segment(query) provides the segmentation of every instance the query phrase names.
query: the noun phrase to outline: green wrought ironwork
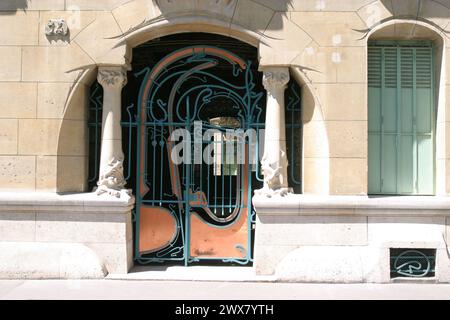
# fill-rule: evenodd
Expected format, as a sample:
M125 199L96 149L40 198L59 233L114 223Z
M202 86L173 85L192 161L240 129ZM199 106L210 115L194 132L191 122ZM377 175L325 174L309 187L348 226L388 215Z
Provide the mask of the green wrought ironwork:
M436 249L391 249L391 278L397 278L401 277L412 278L420 278L435 277L435 271Z
M133 211L135 261L140 264L174 262L189 264L204 261L216 261L224 263L250 264L253 259L252 246L256 216L251 203L254 190L262 187L263 178L261 174L259 161L263 147L262 133L265 125L265 94L255 60L242 58L228 49L239 52L246 58L245 48L218 42L218 46L200 44L189 47L179 47L168 55L156 55L153 47L147 44L137 50L133 56L135 72L128 75L128 84L124 89L122 105L123 148L126 155L124 164L127 187L132 189L136 199L136 207ZM235 247L243 256L223 256L217 257L193 256L190 251L191 216L195 215L206 224L218 229L225 229L236 224L243 214L248 214L247 231L248 236L245 244L236 243ZM289 160L290 184L297 192L301 192L301 126L300 89L295 81L291 81L286 92L286 122ZM142 221L141 212L144 207L161 207L172 216L176 224L176 231L170 242L157 250L140 251L140 225ZM91 102L89 123L91 146L90 183L93 188L98 176L98 164L100 142L102 90L96 82L91 88ZM171 150L183 140L173 142L169 137L178 129L186 130L192 139L189 151L183 150L181 156L190 160L175 165L170 157ZM204 154L206 149L212 156L212 163L207 164L198 160L198 151ZM226 148L232 145L237 154L235 158L226 158ZM236 164L238 157L246 157L244 163ZM195 136L202 138L195 144ZM256 157L256 161L250 161L252 156ZM212 134L204 134L213 130ZM152 54L151 59L145 59Z

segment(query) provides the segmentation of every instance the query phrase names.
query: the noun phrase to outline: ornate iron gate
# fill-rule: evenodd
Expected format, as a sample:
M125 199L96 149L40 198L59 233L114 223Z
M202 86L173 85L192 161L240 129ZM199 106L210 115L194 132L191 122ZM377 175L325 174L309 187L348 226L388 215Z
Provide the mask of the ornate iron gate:
M256 157L257 131L264 121L261 117L262 109L259 103L264 93L254 91L255 86L250 61L245 61L227 50L210 46L194 46L177 50L164 58L151 69L146 68L140 73L144 78L140 89L139 98L137 177L136 194L137 201L136 212L136 257L139 262L178 260L188 263L207 259L246 264L252 260L251 248L252 226L254 222L254 213L251 206L252 174L256 175L256 161L250 166L250 157ZM239 161L239 150L243 151L243 161Z
M213 45L200 44L180 47L179 39L166 47L160 43L155 47L145 47L134 53L133 69L137 72L128 76L128 85L124 90L122 120L124 150L127 154L125 161L125 173L129 188L133 189L136 199L136 207L133 215L135 243L135 261L142 264L156 262L178 262L188 264L203 261L215 261L247 265L253 260L252 245L254 234L255 213L250 202L254 189L262 187L259 159L262 152L265 95L256 64L256 52L248 55L248 48L229 41L222 43L216 39ZM300 186L300 162L296 161L301 152L301 129L299 88L293 80L287 89L286 110L291 185ZM91 161L97 160L101 123L101 88L97 85L91 89ZM98 172L96 161L90 168L90 183L95 182ZM155 48L171 54L148 56L155 52Z

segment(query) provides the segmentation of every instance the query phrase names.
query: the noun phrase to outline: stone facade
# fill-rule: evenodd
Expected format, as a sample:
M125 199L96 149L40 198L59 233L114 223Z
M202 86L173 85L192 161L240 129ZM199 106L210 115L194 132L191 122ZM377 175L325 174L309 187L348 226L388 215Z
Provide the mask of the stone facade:
M127 272L131 265L132 249L131 213L133 201L128 192L95 195L87 190L88 133L87 126L88 89L101 70L129 70L133 47L158 37L181 32L209 32L239 39L258 48L260 69L266 73L272 70L287 70L302 87L303 129L303 195L290 195L280 202L277 194L270 199L255 197L254 204L258 215L254 270L260 274L277 274L281 280L322 281L364 281L387 282L389 265L387 251L389 247L432 247L437 249L438 281L450 282L450 261L447 254L450 228L450 117L448 97L450 93L450 1L444 0L104 0L1 0L0 5L0 113L0 241L6 252L40 252L35 245L50 246L63 242L82 246L99 257L99 266L84 271L87 277L100 276L104 273ZM436 196L397 202L396 196L386 202L368 198L367 47L368 39L431 40L436 44L437 98L436 154ZM110 147L101 148L110 157L101 161L103 166L124 153L115 145L117 131L110 127ZM72 277L66 262L64 272L48 271L36 272L37 277ZM12 267L0 259L0 277L16 275ZM108 99L111 110L120 106L120 92L118 88ZM281 138L270 144L275 152L284 152ZM31 259L30 269L23 267L26 277L36 267ZM54 257L60 256L60 248L56 245ZM120 175L113 190L120 189ZM288 189L285 182L278 182L281 188ZM278 153L274 161L284 161ZM311 272L315 266L324 272ZM283 103L276 96L273 103Z

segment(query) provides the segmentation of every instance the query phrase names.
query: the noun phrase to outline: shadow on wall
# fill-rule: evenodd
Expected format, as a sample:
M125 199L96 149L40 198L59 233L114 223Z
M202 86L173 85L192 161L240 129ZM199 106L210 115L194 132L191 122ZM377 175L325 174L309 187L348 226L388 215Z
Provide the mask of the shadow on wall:
M437 19L448 19L450 15L450 1L444 0L407 0L409 1L401 0L379 0L383 5L393 16L391 19L396 18L411 19L415 19L429 22L431 24L441 29L447 27L444 25L440 25L439 21L434 20Z
M16 13L16 11L21 11L19 10L25 11L28 7L29 3L33 1L40 1L38 0L1 0L0 3L0 15L12 15Z
M188 22L189 26L189 32L205 32L222 34L229 37L228 30L231 24L232 29L238 30L240 29L252 31L262 37L257 41L254 39L248 38L238 39L257 46L259 41L264 42L264 38L271 38L270 36L264 35L265 31L283 30L283 18L288 10L292 10L292 4L294 0L252 0L252 1L224 0L154 0L154 5L160 13L158 16L147 19L131 27L115 38L125 38L132 33L136 31L163 21L176 24L180 17L189 17L193 15L200 17L211 17L217 21L216 27L206 21L205 24L197 22L195 26ZM132 44L133 47L156 37L149 33L147 38ZM166 34L159 34L156 36L162 36ZM205 30L205 25L209 26ZM275 41L280 39L273 38ZM167 34L173 34L173 31ZM237 35L231 35L233 38Z

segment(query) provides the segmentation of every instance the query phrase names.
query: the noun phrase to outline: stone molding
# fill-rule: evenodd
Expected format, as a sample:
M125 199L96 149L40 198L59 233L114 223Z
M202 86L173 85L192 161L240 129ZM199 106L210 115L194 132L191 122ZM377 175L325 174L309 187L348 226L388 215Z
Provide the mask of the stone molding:
M134 197L121 198L111 197L99 197L94 193L61 194L42 192L0 192L0 212L16 212L19 214L25 212L53 212L57 214L64 212L74 213L87 212L111 214L129 214L134 207Z
M255 210L258 215L313 215L364 216L450 216L450 197L443 197L437 196L433 197L423 196L401 197L379 197L373 198L366 196L330 196L300 195L290 194L283 198L268 198L265 196L256 193L252 200Z

